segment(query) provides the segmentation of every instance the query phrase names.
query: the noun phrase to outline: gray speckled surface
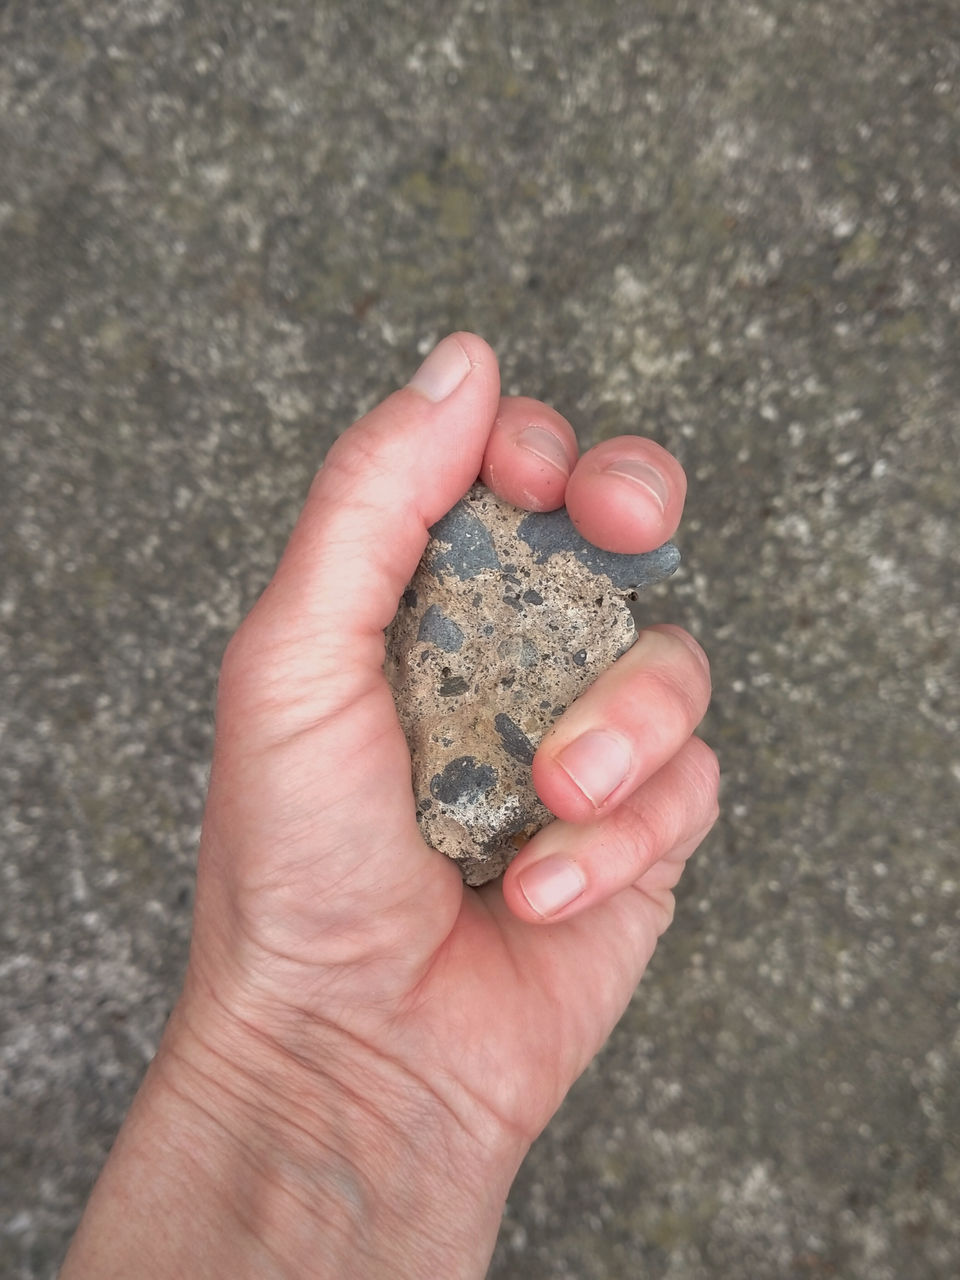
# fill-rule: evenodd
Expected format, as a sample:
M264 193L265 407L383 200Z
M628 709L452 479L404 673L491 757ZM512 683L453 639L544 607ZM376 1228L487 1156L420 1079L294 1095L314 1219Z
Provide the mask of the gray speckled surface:
M0 1275L49 1277L158 1034L184 962L216 665L227 636L266 579L317 462L334 433L411 371L432 340L454 326L476 328L499 350L507 389L546 398L572 419L585 443L625 430L650 433L681 456L692 479L680 576L648 598L648 616L686 623L714 655L717 696L706 730L725 766L724 819L685 881L675 924L629 1014L530 1157L512 1194L492 1278L933 1280L960 1272L960 900L956 522L960 388L960 12L952 0L807 1L683 0L351 4L63 0L0 9L0 823Z

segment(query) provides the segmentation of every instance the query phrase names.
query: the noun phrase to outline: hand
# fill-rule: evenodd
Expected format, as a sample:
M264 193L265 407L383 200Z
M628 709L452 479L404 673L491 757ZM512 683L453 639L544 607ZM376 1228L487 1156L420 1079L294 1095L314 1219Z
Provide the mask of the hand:
M156 1191L147 1219L199 1218L212 1275L483 1276L507 1190L520 1160L621 1014L673 912L672 891L688 857L717 817L717 769L713 754L693 733L710 697L707 663L698 645L676 627L654 627L567 711L540 746L533 766L537 790L559 819L530 840L500 883L465 890L456 867L421 840L415 817L407 749L383 672L383 633L426 544L428 528L460 498L477 476L513 503L541 511L565 504L582 535L613 551L647 551L669 538L679 521L685 488L682 469L660 446L632 436L606 441L578 460L574 431L557 413L529 399L500 399L496 357L478 337L459 333L442 341L411 381L341 436L319 472L275 576L228 648L221 675L214 760L200 855L194 937L186 986L142 1095L110 1162L64 1275L86 1275L84 1256L121 1195L125 1213L113 1215L113 1243L132 1226L128 1174L159 1130L166 1159L190 1192ZM196 1251L150 1275L199 1274ZM113 1253L92 1254L104 1276Z

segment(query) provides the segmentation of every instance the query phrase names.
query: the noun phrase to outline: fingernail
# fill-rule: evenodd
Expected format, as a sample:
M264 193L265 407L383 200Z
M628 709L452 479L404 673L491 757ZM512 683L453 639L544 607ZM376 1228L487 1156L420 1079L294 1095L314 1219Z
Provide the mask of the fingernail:
M570 465L567 452L562 443L553 433L543 428L531 425L523 429L516 437L517 445L547 463L559 469L565 477L570 474Z
M605 470L610 473L627 479L648 493L655 501L661 512L664 511L666 503L669 498L669 490L665 478L656 467L640 459L627 457L617 460L607 466Z
M586 880L579 866L561 857L551 856L532 864L523 870L519 877L520 889L531 908L540 916L547 917L554 914L580 896L586 887Z
M576 739L559 753L556 760L594 807L600 807L626 777L631 765L631 753L628 743L618 734L602 731L590 731Z
M469 358L455 337L447 336L428 355L407 385L433 402L438 402L446 398L458 388L472 368Z

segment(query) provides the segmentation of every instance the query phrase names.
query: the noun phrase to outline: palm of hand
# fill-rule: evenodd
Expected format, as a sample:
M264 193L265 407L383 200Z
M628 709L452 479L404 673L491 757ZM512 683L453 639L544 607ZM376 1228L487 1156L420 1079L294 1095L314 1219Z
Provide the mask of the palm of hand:
M230 874L210 878L230 891L215 913L240 931L257 980L255 1002L262 1024L286 1025L292 1016L308 1019L322 1035L343 1033L398 1074L414 1078L460 1113L477 1104L498 1123L530 1140L539 1132L617 1020L672 913L671 887L681 868L660 861L631 889L585 915L537 929L509 912L498 883L477 890L464 887L456 867L423 843L414 819L409 757L386 681L378 671L367 691L337 693L333 680L325 682L331 703L319 726L291 733L267 755L245 756L243 726L256 716L239 674L223 695L236 701L221 727L221 743L211 788L203 863L218 860L217 845L229 850ZM355 864L356 849L382 851L387 844L389 875L380 861ZM297 709L271 703L272 722L296 721Z

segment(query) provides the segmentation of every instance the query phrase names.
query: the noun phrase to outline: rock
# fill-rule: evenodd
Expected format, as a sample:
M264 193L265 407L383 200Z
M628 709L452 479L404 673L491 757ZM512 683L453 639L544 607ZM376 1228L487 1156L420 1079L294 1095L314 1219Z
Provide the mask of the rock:
M518 510L478 484L431 531L431 539L387 634L386 670L411 752L414 791L421 831L427 842L458 862L465 882L477 886L499 875L526 840L553 818L534 792L530 769L537 744L569 703L635 641L636 631L628 603L629 595L675 572L680 554L671 543L645 555L620 555L599 550L577 534L565 510L540 514Z

